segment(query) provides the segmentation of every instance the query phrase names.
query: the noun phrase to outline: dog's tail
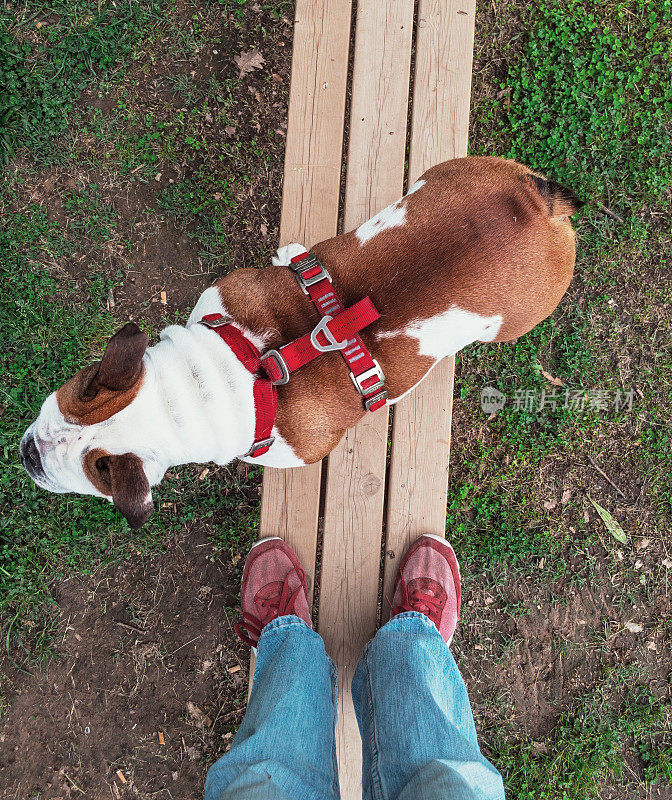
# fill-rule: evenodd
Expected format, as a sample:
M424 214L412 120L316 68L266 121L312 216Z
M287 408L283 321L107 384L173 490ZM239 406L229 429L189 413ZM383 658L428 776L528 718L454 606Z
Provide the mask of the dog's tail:
M537 174L530 173L530 177L536 189L548 206L549 214L552 218L557 218L566 216L570 216L577 212L584 206L586 201L582 200L571 190L554 181Z

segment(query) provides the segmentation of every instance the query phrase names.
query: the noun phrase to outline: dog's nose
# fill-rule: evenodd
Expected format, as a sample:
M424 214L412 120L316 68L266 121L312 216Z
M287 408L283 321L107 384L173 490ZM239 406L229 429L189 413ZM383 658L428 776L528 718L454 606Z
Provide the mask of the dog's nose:
M25 469L32 478L40 477L44 477L44 471L41 460L40 454L33 436L27 436L21 441L20 450L21 460Z

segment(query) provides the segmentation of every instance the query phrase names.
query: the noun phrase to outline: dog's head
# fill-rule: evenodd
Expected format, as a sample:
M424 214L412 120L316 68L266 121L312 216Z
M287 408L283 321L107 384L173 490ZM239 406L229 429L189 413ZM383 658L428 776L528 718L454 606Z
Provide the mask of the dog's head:
M153 444L151 400L143 399L143 389L146 382L146 364L142 361L149 340L135 323L128 323L110 339L101 361L83 369L45 400L38 418L24 434L20 447L21 458L26 471L40 487L56 493L75 492L109 498L133 527L140 527L152 513L153 505L150 484L158 483L165 471Z

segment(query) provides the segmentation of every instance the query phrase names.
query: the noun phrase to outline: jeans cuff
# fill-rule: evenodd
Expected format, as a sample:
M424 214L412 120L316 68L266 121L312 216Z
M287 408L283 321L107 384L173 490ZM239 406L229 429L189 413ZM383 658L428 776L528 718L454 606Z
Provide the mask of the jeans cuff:
M262 638L278 630L293 627L297 629L305 629L316 636L318 634L302 619L295 615L284 615L274 619L263 628L260 637L260 643Z
M407 632L425 632L433 630L438 635L440 635L435 625L426 615L416 611L406 611L398 614L391 618L380 630L395 630Z

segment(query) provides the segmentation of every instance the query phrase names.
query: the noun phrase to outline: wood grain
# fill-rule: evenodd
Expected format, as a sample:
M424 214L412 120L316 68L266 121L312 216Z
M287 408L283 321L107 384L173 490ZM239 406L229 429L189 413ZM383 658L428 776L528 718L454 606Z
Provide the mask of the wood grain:
M387 507L387 537L384 564L384 594L391 598L399 560L412 540L423 532L445 536L446 509L451 428L454 357L437 365L418 388L395 406ZM475 0L420 0L417 25L416 56L408 181L412 183L429 167L442 161L467 155L467 150L475 10Z
M296 241L309 246L334 235L337 230L351 14L351 0L323 0L319 4L308 0L298 0L296 4L291 82L280 232L280 245ZM291 470L265 469L262 495L260 537L281 536L295 549L309 576L312 591L316 550L321 474L322 464L316 464Z
M388 430L388 413L382 410L368 416L348 434L328 459L319 618L319 630L339 671L339 720L336 733L342 799L361 798L361 744L350 691L352 676L365 643L374 635L376 626ZM344 230L355 228L403 194L405 148L414 0L359 0L357 14L344 217Z

